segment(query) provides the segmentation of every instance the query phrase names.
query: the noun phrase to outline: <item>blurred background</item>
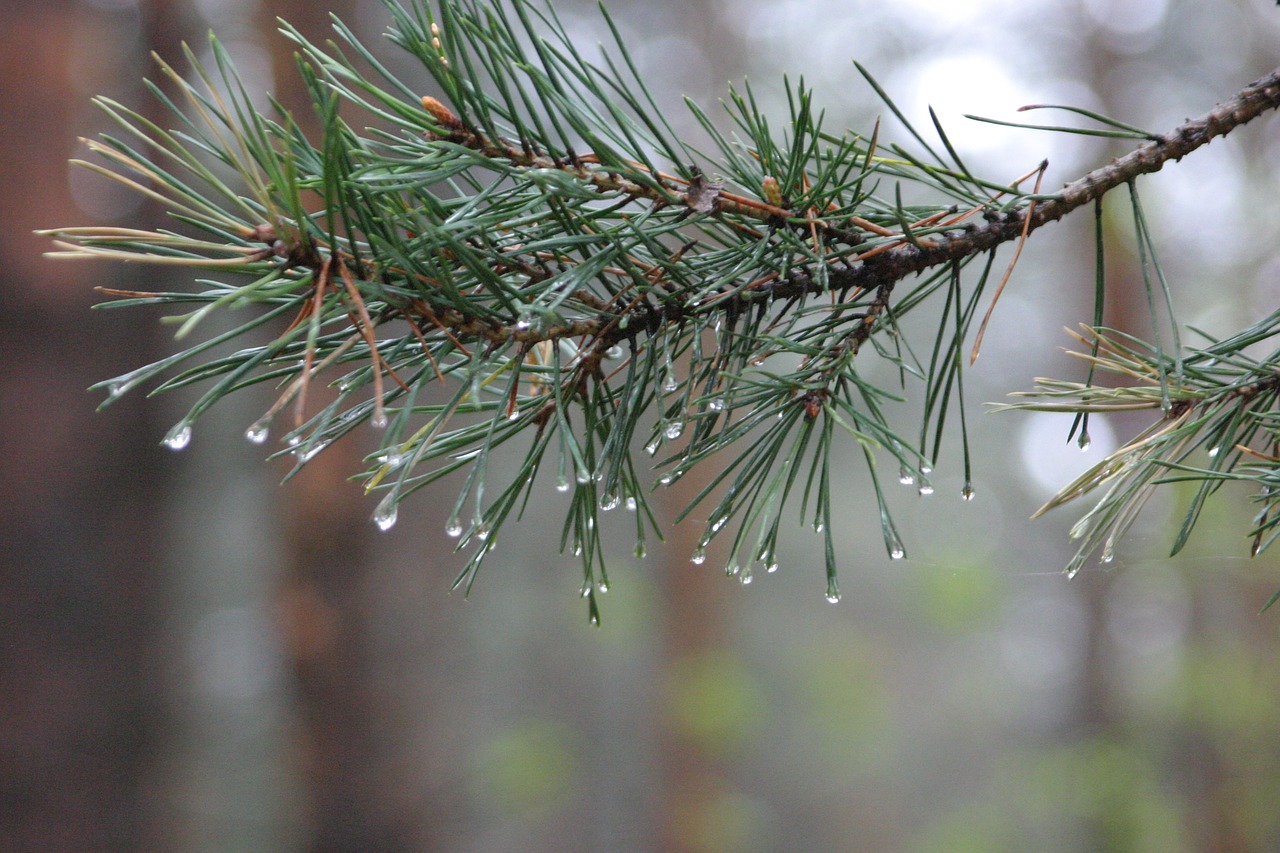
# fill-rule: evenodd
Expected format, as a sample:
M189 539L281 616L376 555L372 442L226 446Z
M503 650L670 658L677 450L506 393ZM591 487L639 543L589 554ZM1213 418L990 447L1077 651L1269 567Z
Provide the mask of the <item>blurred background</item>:
M552 487L486 564L469 599L447 590L462 562L443 533L447 488L406 503L394 530L379 534L353 475L365 445L331 448L293 480L243 433L271 400L248 392L198 422L190 448L174 454L159 443L191 398L131 396L100 412L89 386L170 352L172 329L146 310L90 312L96 286L168 290L184 283L127 266L47 262L34 228L97 223L156 227L157 210L66 163L107 125L88 99L101 93L167 123L139 81L155 74L152 49L181 66L180 42L202 51L213 27L249 82L307 114L288 43L274 31L277 16L322 39L334 11L409 80L423 80L385 42L386 10L363 0L6 0L0 6L0 349L0 476L0 849L7 851L771 851L1266 851L1280 848L1280 612L1257 613L1280 583L1280 554L1247 560L1251 507L1245 494L1222 492L1179 558L1166 558L1187 494L1170 489L1153 501L1112 563L1063 578L1075 508L1026 519L1059 486L1144 425L1142 420L1095 421L1087 454L1065 441L1070 417L974 414L1041 375L1080 377L1061 329L1092 318L1093 261L1088 213L1039 232L1027 248L966 383L975 436L976 499L963 502L958 453L941 460L929 498L905 486L891 498L907 542L908 560L886 557L856 447L840 480L843 602L826 604L819 539L796 529L777 573L746 587L725 578L715 553L700 567L688 562L701 518L635 560L626 519L618 519L602 628L588 627L575 560L557 554L560 500ZM782 122L782 74L803 75L827 110L827 127L866 130L884 109L852 69L851 57L865 64L922 128L932 104L973 171L1008 181L1050 158L1049 189L1125 151L1099 140L972 124L964 112L1014 120L1022 103L1072 103L1160 132L1200 113L1279 64L1280 10L1268 0L1077 0L1073 2L766 0L610 0L609 4L655 93L683 128L683 93L709 107L742 77ZM1279 116L1263 118L1140 183L1183 322L1221 336L1274 309L1280 291ZM1126 204L1111 203L1107 323L1141 334L1148 328ZM585 45L608 37L593 3L559 0L557 7ZM684 480L659 501L669 519L698 488ZM887 118L884 137L906 136Z

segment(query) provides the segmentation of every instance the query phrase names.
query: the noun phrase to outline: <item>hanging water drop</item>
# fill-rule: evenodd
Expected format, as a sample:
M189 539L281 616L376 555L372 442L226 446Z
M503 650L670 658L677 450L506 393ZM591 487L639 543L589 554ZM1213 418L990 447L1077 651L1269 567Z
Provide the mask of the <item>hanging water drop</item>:
M617 508L620 505L621 501L617 494L611 494L603 497L600 504L601 511L610 511Z
M664 435L669 439L678 439L682 433L684 425L682 421L670 421L664 429Z
M570 489L570 484L568 480L564 475L560 475L556 483L556 489L560 492L566 492Z
M575 478L578 485L588 485L591 481L591 477L588 471L580 470L576 472Z
M673 478L670 472L662 475L659 479L659 483L664 486L669 486L673 482Z
M265 443L269 435L269 422L264 419L256 422L249 427L245 433L245 438L252 443L260 445Z
M712 533L715 533L722 529L727 522L729 516L721 516L713 522L710 529Z
M901 544L896 543L890 548L889 555L892 560L902 560L905 556L905 550Z
M825 597L827 602L834 604L840 603L841 598L841 594L837 586L833 580L828 585L827 591Z
M933 494L935 490L932 484L926 480L922 480L917 493L921 496L928 496Z
M914 485L915 481L914 473L905 465L900 467L898 480L901 485L908 486Z
M387 427L389 420L385 410L378 406L370 418L370 424L373 428L381 430Z
M1209 448L1207 452L1209 457L1216 457L1220 451L1220 447L1216 446L1215 447Z
M778 568L778 563L772 560L768 560L765 564L766 573L772 574L777 572Z
M525 331L532 327L533 323L533 314L530 310L526 309L520 312L515 325L516 331Z
M1091 445L1091 436L1086 432L1082 432L1077 443L1081 452L1087 452Z
M328 441L318 441L306 447L301 446L294 448L292 452L300 463L304 463L308 462L328 446Z
M972 501L975 496L975 491L973 487L970 483L965 483L962 489L961 496L964 501Z
M708 409L713 412L720 412L724 410L725 406L725 400L721 397L716 397L709 401L708 405Z
M678 381L673 372L668 371L665 375L662 387L664 392L669 393L675 392L679 386Z
M654 456L659 448L660 444L660 439L655 439L645 446L645 450L649 456Z
M163 444L172 450L178 451L182 450L188 446L190 442L192 434L191 425L185 422L181 422L173 427L166 435L163 440Z
M933 469L929 464L922 464L919 470L922 475L927 475L932 473Z
M390 450L385 453L378 455L375 459L378 463L389 468L395 468L400 466L404 461L404 455L395 450Z
M644 542L637 542L633 552L637 559L644 559L647 554L647 549Z
M634 512L638 509L638 504L637 499L633 496L628 496L626 500L626 506L627 510Z
M454 517L447 522L445 529L446 534L452 538L457 538L462 534L463 530L462 526L458 519Z
M742 585L749 585L752 583L753 577L750 567L748 567L743 569L739 575L739 580Z
M609 586L606 580L602 580L597 583L596 588L597 592L601 594L607 594L609 590Z
M374 513L373 520L376 526L382 531L388 531L396 524L398 513L398 506L393 493L383 499L379 504Z
M695 565L700 565L705 562L706 554L704 547L698 547L692 554L690 560Z
M589 598L592 594L593 588L589 579L583 583L580 589L580 596L583 598Z
M614 361L621 359L624 353L622 347L615 345L608 348L605 353L605 358L609 360Z

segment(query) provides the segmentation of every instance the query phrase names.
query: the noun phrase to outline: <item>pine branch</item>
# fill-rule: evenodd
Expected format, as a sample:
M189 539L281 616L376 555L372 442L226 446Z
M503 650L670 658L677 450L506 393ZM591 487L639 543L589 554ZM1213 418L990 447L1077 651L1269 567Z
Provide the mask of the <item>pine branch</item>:
M177 319L182 340L215 310L254 309L255 315L238 327L101 385L112 399L163 376L158 391L202 383L208 389L165 439L175 449L187 445L197 417L226 394L263 381L279 385L279 399L245 434L259 444L285 409L294 413L283 447L300 465L363 423L383 431L364 480L382 493L373 520L388 530L404 498L452 474L464 478L445 531L473 553L456 583L469 588L502 527L522 513L545 466L569 500L561 546L580 556L591 619L598 620L597 593L608 587L600 515L622 505L635 510L638 555L655 527L642 444L666 484L716 460L695 505L712 504L694 562L721 532L733 535L727 572L747 583L753 562L774 571L781 515L792 506L825 541L828 600L839 600L831 502L831 456L843 436L862 446L889 557L906 555L882 489L877 457L889 454L903 481L927 495L949 416L960 420L967 498L972 497L963 394L963 345L983 301L996 250L1174 160L1280 103L1280 76L1259 81L1200 119L1157 138L1099 116L1100 134L1148 138L1140 148L1050 195L1021 189L1044 165L1011 182L973 176L934 119L946 156L939 156L867 73L859 69L925 154L881 140L878 124L865 135L829 133L804 84L786 86L790 109L784 131L774 132L749 89L729 92L731 135L689 103L716 152L713 157L683 142L638 76L620 35L601 61L592 62L571 42L552 9L521 1L442 0L434 7L390 3L393 42L416 57L438 86L440 98L398 80L339 22L342 46L318 47L284 24L325 131L312 142L283 109L273 119L257 112L216 39L212 74L188 52L194 83L161 62L178 102L153 85L181 127L168 131L114 102L98 100L126 133L88 144L107 164L83 164L165 205L180 229L63 228L50 231L62 256L116 259L207 270L249 282L198 281L205 289L186 293L108 292L117 307L147 303L198 306ZM898 433L887 414L904 396L869 379L861 365L872 353L895 368L903 388L925 401L917 440ZM1165 412L1204 390L1180 383L1196 375L1157 346L1148 359ZM939 306L932 342L913 347L899 321L923 306ZM262 325L274 329L274 341L210 359L207 352ZM339 113L342 99L369 110L381 127L356 132ZM322 380L331 387L317 411L309 388ZM903 187L932 201L906 206ZM515 464L500 476L495 458L504 452ZM1235 401L1271 399L1263 387Z

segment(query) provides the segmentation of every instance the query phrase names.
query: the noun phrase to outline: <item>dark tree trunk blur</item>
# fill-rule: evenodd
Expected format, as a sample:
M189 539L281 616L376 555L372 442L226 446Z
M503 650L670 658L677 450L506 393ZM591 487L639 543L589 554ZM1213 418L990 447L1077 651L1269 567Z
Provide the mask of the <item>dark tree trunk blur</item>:
M147 312L97 315L93 335L86 334L94 285L125 286L125 271L47 263L40 255L47 247L31 230L86 220L68 185L66 160L90 116L85 86L141 77L146 57L142 45L161 43L171 30L167 3L126 16L56 0L9 0L0 7L0 171L0 264L5 310L0 312L0 393L6 401L0 447L5 509L0 514L0 847L6 851L84 851L160 849L156 817L164 803L150 781L161 750L165 711L159 648L161 549L156 520L162 514L169 464L158 444L157 408L129 399L100 414L93 411L100 399L84 388L160 353L160 332ZM94 27L101 55L85 55L85 38Z

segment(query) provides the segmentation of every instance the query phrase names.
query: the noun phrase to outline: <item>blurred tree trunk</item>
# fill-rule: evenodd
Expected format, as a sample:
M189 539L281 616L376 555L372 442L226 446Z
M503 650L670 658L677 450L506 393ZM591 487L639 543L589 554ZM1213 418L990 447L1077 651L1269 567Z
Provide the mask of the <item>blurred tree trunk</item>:
M372 679L376 668L370 659L369 614L371 598L364 588L370 577L371 507L362 493L348 478L362 466L363 449L355 435L317 457L284 489L289 498L284 524L283 579L279 601L286 653L295 681L295 717L299 742L297 773L307 811L306 848L317 851L407 850L412 847L413 828L398 825L383 807L395 785L393 778L381 778L378 729L380 707ZM332 37L330 13L354 24L363 7L357 0L342 0L321 4L295 0L274 0L263 9L262 31L269 32L276 95L315 142L320 140L320 127L295 63L293 43L275 35L275 17L281 17L318 44ZM324 406L318 386L312 392L313 406Z
M653 835L665 851L702 851L717 840L710 833L724 799L734 793L727 764L704 740L681 728L674 704L679 686L672 678L682 672L707 673L710 666L727 659L731 612L728 582L722 570L728 557L722 537L707 548L707 560L699 566L689 562L701 533L707 507L715 505L710 498L678 527L670 523L709 482L714 472L703 465L661 492L666 505L667 544L660 550L666 560L660 567L663 623L664 662L658 670L666 677L667 691L662 744L662 766L659 825ZM735 30L720 23L721 6L710 0L696 0L682 10L681 21L688 38L696 43L716 80L731 76L735 43L725 35ZM697 709L700 714L715 714L715 710Z
M91 115L85 85L117 90L125 77L132 88L144 72L146 33L169 34L165 9L112 11L52 0L9 0L0 6L0 180L7 203L0 207L0 265L4 270L5 311L0 312L0 394L6 400L0 452L5 498L0 525L0 783L0 848L8 852L164 849L156 814L165 807L152 775L162 752L165 712L159 647L161 564L157 519L163 511L169 467L158 442L157 409L134 398L96 414L101 397L84 392L86 386L160 354L159 331L148 312L97 315L92 335L86 332L94 285L128 286L129 271L47 263L40 254L49 247L32 229L87 220L69 190L66 161Z

